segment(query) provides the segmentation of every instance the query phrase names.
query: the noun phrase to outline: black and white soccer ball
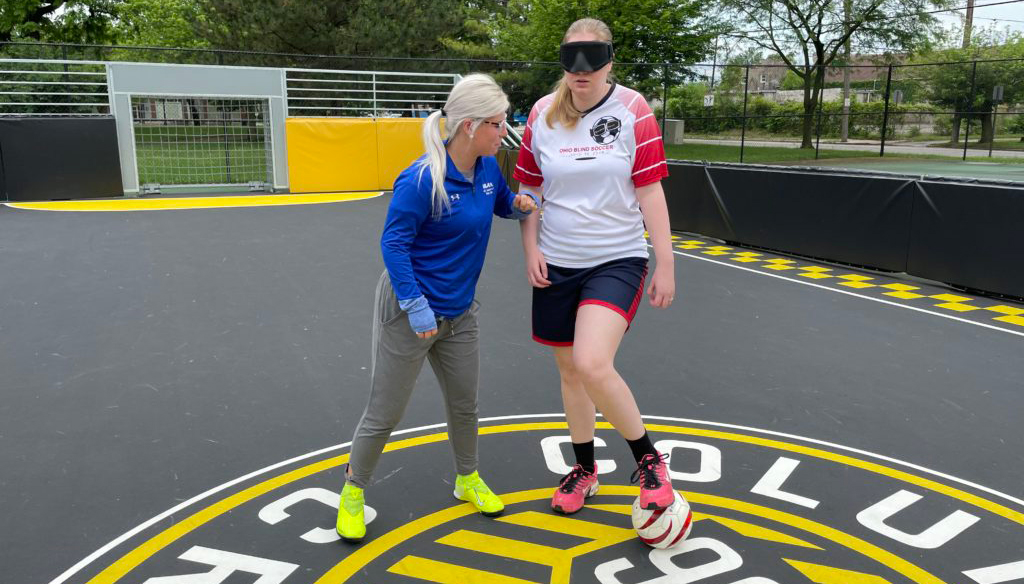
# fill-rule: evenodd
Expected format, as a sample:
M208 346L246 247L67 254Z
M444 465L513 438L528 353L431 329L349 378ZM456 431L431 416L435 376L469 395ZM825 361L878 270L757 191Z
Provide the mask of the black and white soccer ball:
M608 144L615 142L620 134L621 126L621 121L613 116L604 116L596 121L590 130L590 135L596 143L601 145Z

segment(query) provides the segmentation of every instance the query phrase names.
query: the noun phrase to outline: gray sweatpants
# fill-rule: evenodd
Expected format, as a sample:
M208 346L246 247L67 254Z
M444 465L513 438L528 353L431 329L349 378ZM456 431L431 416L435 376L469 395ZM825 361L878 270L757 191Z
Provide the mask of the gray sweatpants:
M477 301L462 315L451 319L442 317L438 325L438 334L428 339L419 339L411 328L406 313L400 309L386 269L377 283L372 340L371 383L369 401L354 434L349 463L351 475L348 480L360 488L368 487L382 451L392 432L402 418L424 360L428 359L437 378L445 400L449 440L454 451L455 467L458 474L468 475L477 469L479 351L478 342Z

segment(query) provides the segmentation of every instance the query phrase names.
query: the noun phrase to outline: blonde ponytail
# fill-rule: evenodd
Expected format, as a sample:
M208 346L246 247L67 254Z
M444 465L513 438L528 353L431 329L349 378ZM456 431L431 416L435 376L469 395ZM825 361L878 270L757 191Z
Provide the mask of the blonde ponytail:
M441 121L444 117L449 141L459 134L465 120L471 120L471 133L477 129L484 119L498 115L508 110L509 106L508 98L491 76L478 73L465 76L454 86L442 110L431 113L425 121L422 131L422 137L426 154L420 165L418 180L422 180L423 172L429 168L432 182L431 206L433 218L438 219L452 206L444 185L447 168L447 155L442 135Z
M418 181L422 179L423 171L429 168L432 183L431 196L431 205L432 215L436 218L441 216L443 212L449 210L451 205L444 186L444 181L446 173L446 154L441 132L442 111L435 111L428 116L422 128L422 138L426 152L426 156L419 169Z
M553 128L555 122L560 123L564 128L573 129L582 116L581 112L573 106L570 91L566 77L564 75L558 82L555 89L555 96L552 105L547 112L545 118L546 123L549 128Z

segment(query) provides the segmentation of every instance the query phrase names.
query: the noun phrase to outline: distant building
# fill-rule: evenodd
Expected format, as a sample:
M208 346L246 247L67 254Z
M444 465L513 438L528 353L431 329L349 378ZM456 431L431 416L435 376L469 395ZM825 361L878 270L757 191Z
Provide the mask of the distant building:
M797 101L802 101L804 97L803 89L789 90L780 90L776 89L762 90L751 89L751 95L759 95L765 98L779 103ZM851 89L852 102L865 103L883 99L883 89ZM822 98L823 102L842 100L842 88L838 87L822 89Z
M779 89L788 69L779 57L771 57L750 68L750 87L751 91L760 90L772 90ZM883 59L883 55L855 55L852 60L852 66L850 70L850 79L852 83L884 79L885 65L878 65ZM826 83L843 82L843 67L829 67L826 72Z
M771 57L750 68L749 87L750 93L760 95L778 102L797 101L803 99L803 90L780 90L783 80L789 69L779 57ZM884 90L885 66L877 64L883 60L883 55L858 55L853 57L850 69L850 81L854 84L872 81L877 82L877 86L871 88L855 87L850 90L854 100L858 102L867 102L881 99L880 94ZM843 67L828 67L825 80L827 85L843 82ZM825 101L841 99L841 88L831 87L823 89L823 97Z

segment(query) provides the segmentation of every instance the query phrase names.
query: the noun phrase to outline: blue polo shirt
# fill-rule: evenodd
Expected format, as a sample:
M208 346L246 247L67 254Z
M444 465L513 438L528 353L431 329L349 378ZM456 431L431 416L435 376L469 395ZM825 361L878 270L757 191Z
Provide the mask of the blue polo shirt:
M381 239L383 259L398 300L409 300L424 295L434 313L447 317L459 316L469 308L475 295L475 288L481 272L491 229L492 215L507 218L521 218L526 215L513 208L514 193L508 188L495 157L481 157L476 160L472 184L466 180L447 155L447 171L444 185L452 205L437 220L432 214L431 199L432 181L429 167L420 175L420 163L424 155L399 175L394 184L393 193Z

